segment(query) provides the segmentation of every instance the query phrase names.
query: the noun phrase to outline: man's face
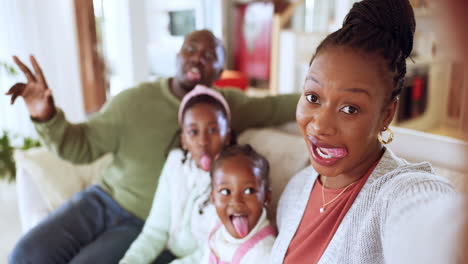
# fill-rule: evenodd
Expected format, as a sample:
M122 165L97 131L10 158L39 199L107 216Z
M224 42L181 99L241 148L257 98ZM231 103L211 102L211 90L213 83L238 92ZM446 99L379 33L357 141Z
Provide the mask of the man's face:
M182 47L177 56L177 66L175 81L183 88L187 91L192 90L195 85L200 84L211 86L220 76L223 69L224 59L224 53L220 42L215 39L209 31L194 31L186 37Z

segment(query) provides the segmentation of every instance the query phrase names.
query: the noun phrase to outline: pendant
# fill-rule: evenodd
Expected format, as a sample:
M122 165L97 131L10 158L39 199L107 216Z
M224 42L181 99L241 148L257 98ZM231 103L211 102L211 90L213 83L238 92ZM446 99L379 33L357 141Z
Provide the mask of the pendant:
M319 212L320 210L320 213L322 213L324 212L324 208L322 208L324 207L320 208Z

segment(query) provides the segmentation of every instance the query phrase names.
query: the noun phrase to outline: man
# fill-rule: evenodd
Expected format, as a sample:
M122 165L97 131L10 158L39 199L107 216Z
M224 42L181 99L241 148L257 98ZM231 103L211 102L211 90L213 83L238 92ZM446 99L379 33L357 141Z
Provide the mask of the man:
M113 162L102 176L98 185L89 188L77 194L24 236L15 247L9 259L10 263L105 263L117 263L129 246L139 233L149 212L161 170L165 160L165 149L178 129L177 113L181 98L197 84L212 85L222 72L224 63L224 51L221 43L209 30L194 31L186 37L183 45L177 56L177 74L172 78L163 78L151 83L143 83L116 96L97 114L84 123L72 124L66 120L63 112L55 106L51 91L39 66L35 59L31 57L34 73L17 58L13 58L27 78L27 83L17 83L8 92L13 104L18 95L23 97L37 131L45 145L64 159L77 163L89 163L108 153L113 153ZM261 98L249 98L239 91L226 89L221 91L231 106L232 114L232 128L240 133L248 127L274 125L287 121L294 120L298 95L289 95Z

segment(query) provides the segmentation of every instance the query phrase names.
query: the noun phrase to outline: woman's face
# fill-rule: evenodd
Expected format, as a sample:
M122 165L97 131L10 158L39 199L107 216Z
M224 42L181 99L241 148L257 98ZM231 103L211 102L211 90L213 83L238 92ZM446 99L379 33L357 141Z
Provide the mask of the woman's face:
M220 152L223 147L228 145L230 137L228 123L223 112L212 105L205 103L200 103L193 106L185 112L182 127L181 139L184 149L188 150L199 167L206 171L210 169L211 163Z
M312 166L321 175L329 177L341 176L354 178L362 176L365 172L381 154L381 145L377 139L378 133L391 122L396 108L396 101L389 104L389 98L392 82L390 76L382 59L376 55L362 53L349 48L339 47L332 47L321 51L314 60L309 69L302 95L298 103L296 114L296 118L308 148Z

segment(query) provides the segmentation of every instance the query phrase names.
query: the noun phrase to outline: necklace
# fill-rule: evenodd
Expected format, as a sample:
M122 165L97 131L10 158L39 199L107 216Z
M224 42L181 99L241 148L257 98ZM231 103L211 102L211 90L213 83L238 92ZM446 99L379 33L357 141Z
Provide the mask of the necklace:
M325 202L324 187L325 183L327 178L325 177L324 176L324 180L321 187L322 197L322 206L319 211L322 213L325 211L326 206L327 206L332 203L336 200L350 187L355 183L358 181L353 182L349 184L336 196L331 200L327 202Z

